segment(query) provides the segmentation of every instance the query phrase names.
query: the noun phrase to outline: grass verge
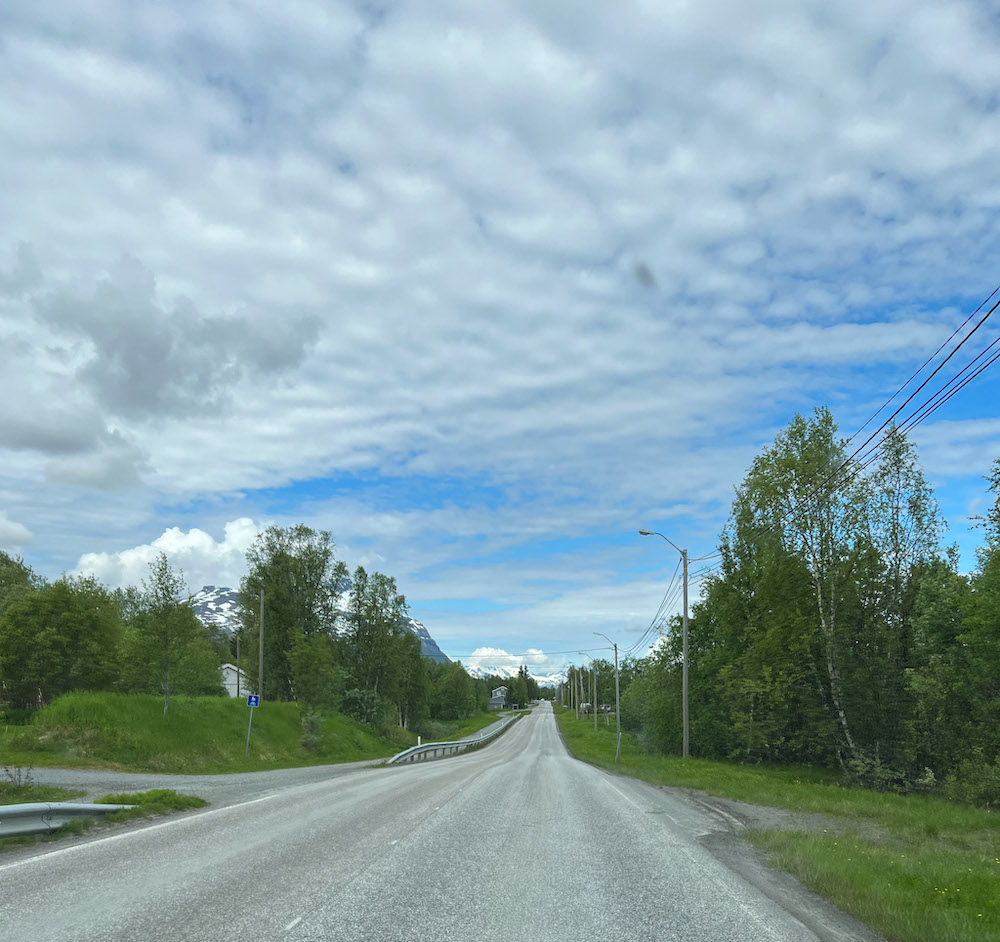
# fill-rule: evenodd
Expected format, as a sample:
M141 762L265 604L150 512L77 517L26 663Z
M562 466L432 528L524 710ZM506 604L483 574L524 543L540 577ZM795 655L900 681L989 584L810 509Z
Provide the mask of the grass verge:
M55 841L71 836L78 836L89 830L140 818L165 815L178 811L189 810L207 806L207 802L195 796L183 795L171 790L160 789L137 793L109 794L95 800L99 804L132 804L132 808L106 814L100 817L88 817L71 820L50 834L22 836L0 839L0 852L24 846ZM80 793L72 793L65 797L46 799L22 796L21 801L56 800L70 800Z
M459 720L429 720L424 722L421 728L421 735L424 742L447 741L453 741L473 737L476 733L501 719L495 712L477 714L472 717Z
M37 784L31 781L30 771L26 773L19 769L4 768L4 778L0 780L0 805L37 802L70 801L82 796L84 792L80 790Z
M162 699L156 696L101 693L67 694L34 715L28 726L12 726L0 733L0 751L7 765L103 768L124 771L203 774L250 771L381 758L398 752L407 742L380 738L368 727L338 713L323 717L313 750L304 748L298 703L266 703L254 711L249 756L245 757L249 709L243 701L214 697L172 697L169 713L162 713Z
M615 763L615 726L605 727L599 718L596 734L591 720L577 719L572 711L556 707L557 719L568 749L578 759L658 785L699 789L711 795L795 811L823 814L830 826L812 831L755 830L747 835L773 865L791 873L805 885L877 931L900 942L1000 942L1000 816L932 797L891 795L844 787L832 772L810 768L751 766L641 753L631 736L623 734L621 763Z

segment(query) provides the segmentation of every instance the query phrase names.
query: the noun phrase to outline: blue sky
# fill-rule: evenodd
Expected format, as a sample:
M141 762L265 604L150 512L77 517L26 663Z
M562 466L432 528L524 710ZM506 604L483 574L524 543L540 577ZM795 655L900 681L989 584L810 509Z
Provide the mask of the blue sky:
M970 2L538 3L151 3L101 0L86 7L56 2L0 11L0 209L5 222L0 261L0 543L44 573L93 572L111 585L138 581L160 548L196 587L239 582L245 548L262 526L300 522L330 530L344 561L391 573L445 652L457 655L488 648L531 655L536 668L560 665L599 630L630 645L651 622L675 562L666 544L638 538L638 527L661 530L696 555L710 552L747 464L797 412L828 403L849 435L998 283L1000 25L991 5ZM913 434L967 567L979 539L968 519L986 506L983 476L1000 453L1000 371L988 371ZM977 336L985 346L1000 330L990 321Z

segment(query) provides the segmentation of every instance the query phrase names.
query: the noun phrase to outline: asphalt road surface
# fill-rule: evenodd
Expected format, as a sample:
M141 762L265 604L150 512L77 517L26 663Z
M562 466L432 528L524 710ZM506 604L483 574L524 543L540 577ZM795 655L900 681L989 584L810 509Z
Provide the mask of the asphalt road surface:
M477 942L657 940L684 942L754 942L758 940L868 940L870 934L787 879L764 869L715 816L668 792L571 760L561 742L549 705L543 705L492 745L472 754L411 766L360 769L325 780L276 787L257 797L52 849L21 851L0 858L0 941L5 942L135 942L144 940L338 942L342 940L473 940Z

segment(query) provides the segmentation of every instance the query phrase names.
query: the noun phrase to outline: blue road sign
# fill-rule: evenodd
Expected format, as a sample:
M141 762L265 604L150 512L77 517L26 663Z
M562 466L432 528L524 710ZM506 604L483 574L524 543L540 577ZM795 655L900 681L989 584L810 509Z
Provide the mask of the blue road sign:
M251 707L259 707L260 698L259 695L247 695L247 705Z

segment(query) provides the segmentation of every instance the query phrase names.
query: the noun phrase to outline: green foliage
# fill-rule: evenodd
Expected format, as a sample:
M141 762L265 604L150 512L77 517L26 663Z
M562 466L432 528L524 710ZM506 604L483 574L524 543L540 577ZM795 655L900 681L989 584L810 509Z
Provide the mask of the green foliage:
M204 773L246 771L382 757L398 752L398 744L376 736L370 728L339 714L321 716L318 748L308 752L301 744L303 730L298 703L265 702L255 711L249 758L244 758L248 716L246 702L222 697L173 697L168 715L162 714L162 698L155 695L99 693L68 693L36 713L29 728L14 727L0 735L0 754L39 766L65 766L104 767L132 771L182 773Z
M995 856L938 840L923 840L916 844L893 835L880 841L847 830L827 833L751 831L748 838L766 853L772 865L793 873L803 884L886 937L904 942L1000 942L1000 925L995 904L1000 895L1000 871Z
M324 730L338 709L373 728L385 741L408 742L414 735L405 731L431 719L463 720L486 708L489 692L487 681L473 681L459 664L437 665L421 656L419 639L406 627L406 601L391 577L359 567L350 581L344 564L335 559L330 534L301 525L286 528L272 527L260 534L247 553L248 573L240 585L244 619L238 637L249 657L241 658L252 690L257 686L261 596L264 592L264 702L298 701L308 713L301 736L309 755L328 751L327 733L317 733L315 716L321 716ZM4 726L27 721L27 709L74 690L101 690L140 695L160 691L165 715L176 696L224 695L220 673L221 659L234 656L230 640L201 625L185 597L183 576L160 553L142 585L109 592L92 580L62 580L51 585L38 581L21 561L0 553L0 677ZM137 761L127 734L118 729L112 736L126 762ZM96 755L86 741L70 748L65 761ZM109 741L100 751L109 762L119 758ZM349 588L348 613L342 613L340 597ZM86 737L103 738L90 729Z
M756 762L817 764L840 769L846 781L881 791L929 790L944 782L948 794L966 801L995 804L993 761L1000 749L1000 460L987 480L998 501L984 520L988 537L973 575L960 575L955 551L942 552L939 542L943 527L932 492L920 470L914 449L901 432L891 429L877 461L867 471L848 459L829 410L819 409L810 420L798 415L756 459L736 495L730 519L720 541L721 568L704 580L689 622L691 749L699 757ZM650 752L677 753L681 745L681 648L679 619L674 619L657 649L628 680L622 701L622 722Z
M300 719L302 730L300 742L302 746L307 752L314 753L319 750L321 742L322 716L318 710L310 708L303 707L300 714Z
M446 662L432 665L427 671L431 683L430 706L430 717L436 720L457 720L471 715L477 708L474 682L460 662Z
M126 820L133 817L167 814L171 812L201 808L207 806L208 802L196 796L180 794L173 790L165 789L155 789L143 792L107 794L95 800L96 804L128 804L134 807L129 811L116 812L104 816L103 821Z
M993 810L1000 808L1000 756L991 761L986 758L981 748L975 747L969 756L961 760L947 777L943 793L952 800L977 805Z
M262 590L264 595L264 691L258 691L258 659L252 656L245 665L251 685L268 701L294 699L297 684L313 696L322 680L308 678L308 657L292 655L297 640L325 636L332 642L336 632L336 593L347 569L335 559L331 534L301 525L286 528L270 527L259 535L246 553L248 573L241 581L240 592L243 614L242 636L245 651L258 651ZM318 649L312 653L321 653L315 669L321 673L329 670L329 661ZM299 671L292 670L294 660Z
M355 687L344 693L341 709L344 715L355 719L371 726L377 726L383 723L385 714L385 704L375 691Z
M198 620L186 596L182 574L173 572L165 555L161 553L150 565L150 576L140 589L132 588L118 591L116 598L126 625L121 644L121 672L116 689L125 692L150 693L156 691L162 692L164 714L169 710L171 694L200 695L222 695L219 655L210 635Z
M34 574L30 567L26 565L21 557L14 557L4 551L0 550L0 617L19 595L33 588L40 587L41 581Z
M37 784L33 780L31 767L10 766L4 765L0 777L0 804L7 804L72 800L83 795L82 791L54 786Z
M76 579L65 577L55 582L35 588L30 586L16 592L0 618L0 676L8 698L16 704L44 702L67 691L110 689L119 675L119 650L123 629L118 607L108 591L91 578Z
M292 647L288 654L288 661L292 676L295 699L311 708L328 709L337 709L340 704L343 689L345 670L338 665L335 645L330 637L320 631L309 636L297 630L293 634Z
M453 740L459 740L472 737L481 730L497 722L499 718L496 712L482 712L463 719L450 721L426 719L414 730L419 733L425 742Z
M847 763L846 772L847 781L858 786L880 792L889 792L902 793L910 790L910 784L905 773L897 769L890 768L877 758L865 758L852 759Z

